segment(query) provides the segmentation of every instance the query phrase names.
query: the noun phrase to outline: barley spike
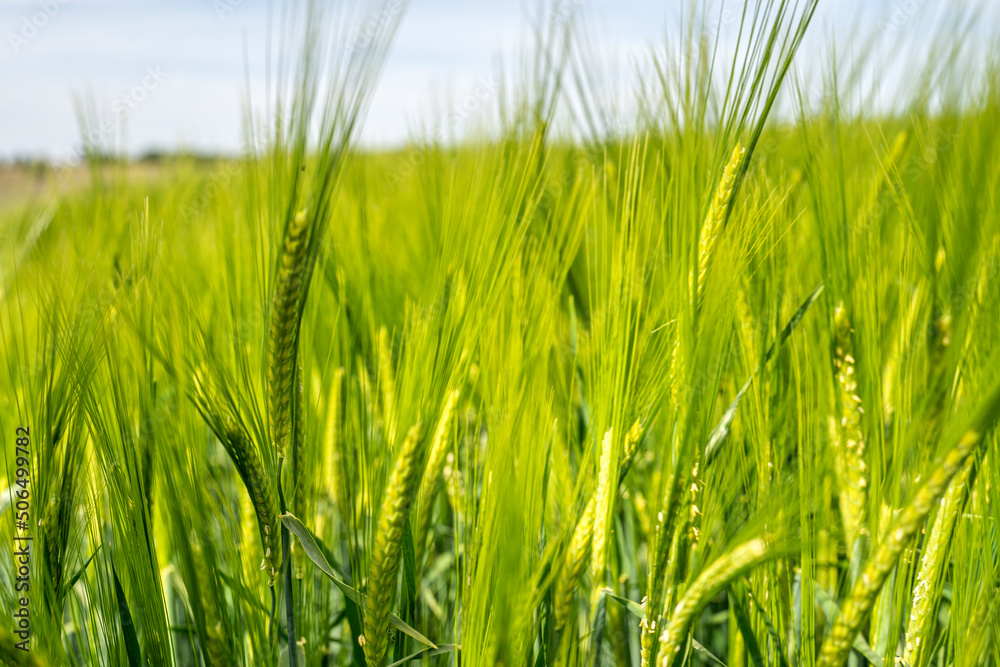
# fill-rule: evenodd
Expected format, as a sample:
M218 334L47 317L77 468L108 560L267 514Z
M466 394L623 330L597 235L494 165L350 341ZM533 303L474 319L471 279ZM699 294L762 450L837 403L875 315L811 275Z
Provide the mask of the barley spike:
M306 212L299 211L289 226L282 251L272 302L268 355L268 402L271 433L279 458L284 457L292 429L291 405L293 396L295 376L296 342L298 328L299 302L309 227Z
M403 533L420 468L419 461L422 428L419 424L412 427L407 434L388 482L380 513L368 579L364 613L365 656L369 667L380 667L384 664L389 638L389 625L402 549Z

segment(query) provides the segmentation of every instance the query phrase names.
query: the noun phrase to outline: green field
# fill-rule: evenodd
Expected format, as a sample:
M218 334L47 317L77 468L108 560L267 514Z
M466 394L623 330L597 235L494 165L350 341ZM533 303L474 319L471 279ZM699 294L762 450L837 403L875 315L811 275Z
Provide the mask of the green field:
M890 105L872 105L852 68L871 64L863 48L835 60L810 80L794 63L822 34L811 1L746 3L734 48L714 48L711 13L689 12L679 42L653 46L628 130L613 129L599 101L583 38L563 12L544 13L531 44L488 101L496 120L451 142L442 132L392 153L361 150L355 141L402 13L387 12L365 44L345 52L325 41L343 27L300 6L301 31L289 30L269 112L247 118L245 155L208 160L180 154L141 164L94 143L79 167L3 173L0 213L0 491L0 662L4 665L460 665L968 666L1000 664L1000 436L1000 60L996 45L962 51L956 29L909 68Z

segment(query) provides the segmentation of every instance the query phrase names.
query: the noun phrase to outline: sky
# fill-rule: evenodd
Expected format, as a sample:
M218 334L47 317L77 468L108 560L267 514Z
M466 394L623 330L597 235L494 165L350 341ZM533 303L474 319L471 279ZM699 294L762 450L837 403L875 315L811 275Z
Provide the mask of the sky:
M248 88L255 105L263 101L269 30L269 6L267 0L178 0L168 3L149 0L0 0L0 161L24 156L66 161L79 152L80 134L74 99L88 101L99 119L115 120L115 140L133 154L155 149L234 153L241 147L243 106ZM477 0L473 1L411 0L372 102L360 139L366 146L385 147L402 144L421 124L496 84L497 63L513 64L526 31L526 13L537 6L534 0ZM820 0L820 7L799 56L806 63L820 61L832 35L849 38L859 32L875 35L882 51L898 56L906 48L923 50L944 15L972 5L972 0ZM679 0L556 0L560 9L583 12L611 62L627 73L676 27L687 3ZM723 40L732 32L743 1L714 2L723 21ZM905 57L896 57L896 80L906 80Z

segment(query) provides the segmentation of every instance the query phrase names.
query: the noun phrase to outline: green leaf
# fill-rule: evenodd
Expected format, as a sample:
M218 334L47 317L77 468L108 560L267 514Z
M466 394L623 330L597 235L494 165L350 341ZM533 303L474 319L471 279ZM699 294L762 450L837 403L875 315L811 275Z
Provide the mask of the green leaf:
M591 626L590 659L587 661L595 667L599 667L600 663L601 647L603 643L607 617L606 611L607 599L606 589L604 589L599 596L597 605L594 611Z
M743 638L747 652L753 665L761 667L765 664L762 653L753 629L748 613L742 602L742 585L735 584L729 587L728 596L730 605L736 620L739 631Z
M568 306L570 325L570 345L573 359L575 360L578 355L578 327L575 304L574 300L571 294L568 301Z
M416 582L416 574L415 555L413 535L409 520L407 517L404 529L402 549L404 592L403 598L406 608L414 604L417 597Z
M722 667L727 667L725 663L718 658L699 642L692 638L692 645L695 651L699 652L709 660L709 662Z
M116 570L112 564L112 571L113 575L120 622L124 638L127 656L129 660L130 667L140 667L142 663L140 649L134 625L125 594L118 577Z
M97 548L87 560L68 580L64 586L61 595L63 596L74 587L84 573L88 566L99 552L103 545L103 544L97 546Z
M422 649L408 656L390 664L388 667L398 667L406 663L414 660L433 657L453 652L457 652L461 650L461 646L454 644L448 644L439 646L435 648L428 648Z
M363 605L364 595L343 581L332 568L314 539L311 532L291 512L280 515L282 522L288 530L298 538L306 554L314 563L342 592L349 599L359 606ZM396 614L391 614L390 623L394 628L410 637L416 641L432 649L437 649L437 645L413 628L401 620Z
M243 584L220 570L217 570L216 574L235 594L245 602L267 615L271 614L269 608L265 605ZM278 631L284 633L279 627Z
M614 594L609 588L605 588L603 592L606 596L622 605L632 614L638 619L644 618L644 609L642 605L631 600Z
M767 351L761 364L746 382L726 410L710 435L709 440L705 448L705 456L706 464L712 460L728 435L730 427L735 417L738 406L742 398L751 385L754 378L764 365L770 360L777 348L785 342L802 319L809 308L818 298L824 289L822 282L800 306L781 332L777 341L773 342Z

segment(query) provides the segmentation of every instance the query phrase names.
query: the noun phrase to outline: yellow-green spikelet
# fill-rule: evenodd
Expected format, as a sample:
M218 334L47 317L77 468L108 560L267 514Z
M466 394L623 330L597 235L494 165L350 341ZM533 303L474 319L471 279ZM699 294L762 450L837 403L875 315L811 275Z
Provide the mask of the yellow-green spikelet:
M422 427L418 424L409 429L390 476L381 508L367 584L364 611L364 650L368 667L380 667L384 664L388 643L389 620L392 608L402 547L403 533L420 470L419 461Z
M925 540L919 569L913 590L911 610L904 643L904 660L911 665L921 664L935 618L932 613L936 605L936 583L942 575L952 534L966 496L966 488L971 472L971 462L968 462L950 483ZM932 398L925 432L933 443L939 433L944 402L947 392L940 384L944 370L943 359L951 340L951 316L946 312L934 320L928 345L929 384L938 394ZM943 255L939 251L936 267L943 263Z
M308 219L305 212L301 211L295 215L288 229L283 245L272 301L268 354L268 401L271 435L279 457L284 457L290 437L292 425L291 405L294 391L296 348L295 341L301 284L309 230Z
M563 627L570 611L576 590L579 585L595 536L595 523L598 496L596 493L588 502L583 513L572 534L563 569L556 586L554 610L556 629ZM620 471L629 467L636 452L643 433L643 424L637 419L626 436L621 457Z
M327 418L325 444L324 477L332 487L331 494L337 505L338 512L344 524L348 524L350 500L348 494L346 481L343 477L344 470L343 463L343 405L345 369L339 368L334 372L327 412Z
M673 610L670 621L660 638L664 648L658 658L660 667L668 667L680 651L682 645L686 642L689 627L696 612L732 580L763 561L771 553L767 543L762 538L754 538L725 553L709 566L693 583Z
M864 459L865 444L861 421L864 410L858 392L855 361L853 354L853 331L842 302L834 310L834 354L833 361L837 391L837 398L839 413L833 435L835 469L838 480L840 503L848 544L852 546L858 537L867 533L867 497L868 473Z
M592 608L596 607L599 593L603 579L607 556L606 547L607 543L609 515L618 484L613 484L611 477L611 469L613 446L613 429L609 429L606 433L603 440L600 467L598 477L598 487L594 497L595 508L591 556L591 581L594 588L591 600Z
M273 586L281 559L281 545L279 536L278 517L276 498L271 485L258 456L243 432L233 424L229 424L223 444L244 482L257 518L264 556L261 567L267 574L269 585Z
M429 529L430 516L434 498L445 462L450 442L449 437L455 415L460 392L456 390L448 393L434 436L417 496L416 519L413 523L415 530L414 534L417 568L421 567Z
M565 562L556 589L554 608L555 624L557 629L563 627L570 612L577 587L582 577L590 550L596 511L596 503L594 497L587 504L583 514L575 528L568 547Z
M737 176L745 155L745 149L737 145L724 169L723 174L717 186L699 237L699 247L697 275L692 277L695 284L695 291L696 297L699 302L717 241L722 230L734 191Z
M922 527L934 504L945 491L952 480L962 469L982 438L981 428L993 425L990 412L1000 407L1000 400L995 396L977 417L972 427L963 434L956 444L932 470L925 483L919 488L910 504L902 510L855 583L852 592L823 643L816 667L839 667L844 664L855 639L886 579L895 566L900 555L912 538Z

